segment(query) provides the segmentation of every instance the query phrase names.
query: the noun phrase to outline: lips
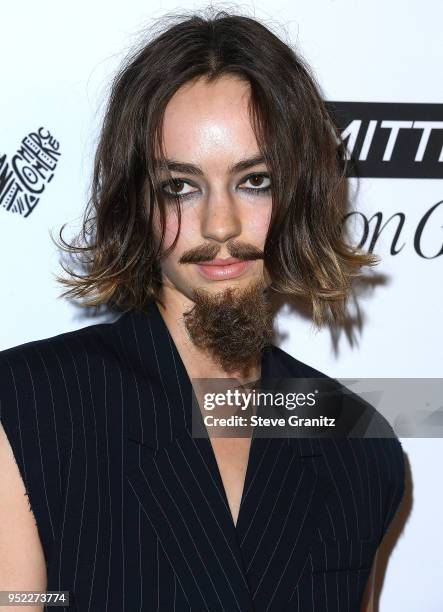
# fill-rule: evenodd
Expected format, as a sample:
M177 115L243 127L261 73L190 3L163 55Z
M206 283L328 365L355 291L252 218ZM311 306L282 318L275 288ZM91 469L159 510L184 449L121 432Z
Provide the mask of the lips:
M217 259L207 262L201 264L197 264L197 268L203 277L210 280L221 280L235 278L239 276L249 268L252 262L250 261L244 261L233 258L229 258L225 259Z

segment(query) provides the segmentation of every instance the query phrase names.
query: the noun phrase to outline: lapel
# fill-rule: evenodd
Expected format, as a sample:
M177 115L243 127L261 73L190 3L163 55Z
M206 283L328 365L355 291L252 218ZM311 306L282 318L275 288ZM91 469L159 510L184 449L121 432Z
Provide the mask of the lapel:
M327 492L318 477L319 462L323 459L319 442L312 439L266 439L253 436L237 524L233 523L221 477L209 438L193 438L191 434L192 414L192 386L183 363L156 304L152 303L142 312L130 311L121 316L116 325L125 361L134 384L128 385L125 431L127 440L126 480L138 499L149 522L157 534L192 609L241 611L281 610L287 603L304 568L316 526L316 517ZM271 345L262 352L262 379L305 376L304 370L290 371L283 361L277 348Z

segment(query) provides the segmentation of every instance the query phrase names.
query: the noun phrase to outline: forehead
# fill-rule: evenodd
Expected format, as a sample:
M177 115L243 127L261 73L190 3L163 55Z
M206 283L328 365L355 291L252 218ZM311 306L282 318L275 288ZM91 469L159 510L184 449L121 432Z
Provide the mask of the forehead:
M258 152L258 145L250 121L248 106L250 98L250 84L233 75L225 75L210 84L203 78L189 82L180 87L166 106L163 125L163 142L166 156L177 160L221 165L222 162L231 162L238 158Z

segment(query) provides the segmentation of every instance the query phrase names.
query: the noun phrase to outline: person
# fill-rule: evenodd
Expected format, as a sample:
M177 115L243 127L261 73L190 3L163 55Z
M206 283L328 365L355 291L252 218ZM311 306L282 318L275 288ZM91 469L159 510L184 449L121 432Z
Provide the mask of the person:
M66 297L82 299L85 306L107 305L119 318L3 350L0 354L1 445L0 588L69 591L71 611L174 610L210 611L363 610L375 554L398 508L404 489L404 464L400 441L395 437L351 438L213 437L192 435L192 395L200 379L233 379L243 386L260 379L329 377L274 345L275 298L305 300L317 325L343 320L352 279L364 265L374 265L374 257L350 245L340 219L346 202L346 176L336 130L325 109L318 84L301 56L266 26L248 16L222 11L181 15L128 57L113 81L96 155L91 194L79 240L61 246L84 264L84 274L65 268Z

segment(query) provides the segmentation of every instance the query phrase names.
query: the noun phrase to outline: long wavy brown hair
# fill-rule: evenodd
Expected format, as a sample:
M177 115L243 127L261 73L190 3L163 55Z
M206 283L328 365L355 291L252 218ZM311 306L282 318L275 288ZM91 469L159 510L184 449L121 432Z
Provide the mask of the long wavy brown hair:
M168 15L157 22L155 35L126 57L112 82L96 152L90 194L80 233L69 244L61 237L66 224L59 230L60 248L82 264L83 274L61 264L69 278L57 277L58 282L69 287L60 297L82 298L85 306L109 305L125 310L141 310L158 295L162 283L159 261L162 250L166 208L160 186L159 165L163 164L162 125L165 108L174 93L186 82L204 75L210 82L225 74L240 76L250 83L250 118L257 142L272 178L272 212L264 252L264 263L272 281L271 290L307 300L311 307L314 323L319 326L331 318L335 323L343 320L353 277L359 276L361 266L378 264L377 257L351 245L345 233L344 217L347 207L347 190L345 146L325 107L320 88L311 70L296 49L256 19L222 10L214 13L211 8L198 13ZM159 240L154 237L153 218L154 207L158 207L161 231ZM177 200L177 212L180 232L180 206ZM175 242L162 255L167 255L175 246Z

